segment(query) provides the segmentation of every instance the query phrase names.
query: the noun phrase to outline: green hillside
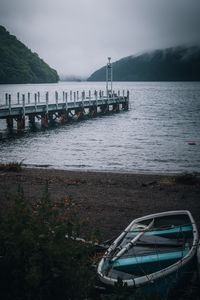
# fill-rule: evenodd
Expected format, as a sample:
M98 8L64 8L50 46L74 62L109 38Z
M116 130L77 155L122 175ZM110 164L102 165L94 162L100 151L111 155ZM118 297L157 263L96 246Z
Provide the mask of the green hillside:
M15 83L53 83L58 81L59 79L57 72L53 69L41 59L39 57L36 52L35 54L29 49L14 36L9 34L9 32L2 26L0 26L0 84Z
M183 47L169 48L161 50L157 50L150 52L144 53L139 55L126 57L119 60L113 63L113 79L116 81L200 81L200 46L194 46L189 48ZM106 81L106 71L105 66L98 70L91 75L88 79L88 81Z

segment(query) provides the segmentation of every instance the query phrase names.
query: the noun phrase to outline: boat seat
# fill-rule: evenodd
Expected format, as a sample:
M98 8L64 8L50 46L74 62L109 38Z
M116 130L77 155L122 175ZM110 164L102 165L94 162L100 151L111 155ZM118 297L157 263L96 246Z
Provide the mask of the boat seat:
M148 273L154 272L164 268L180 260L188 253L189 249L185 249L187 250L178 251L174 251L162 253L156 253L148 255L140 256L134 256L130 257L120 258L113 263L112 268L119 271L126 272L130 274L140 274L140 275L145 272Z
M166 247L164 246L171 247L183 247L184 245L184 239L172 239L164 237L158 236L146 236L144 235L140 237L140 238L137 242L138 245L148 245L157 246L162 247L160 246Z
M157 236L169 238L179 238L192 237L193 233L193 227L190 225L186 225L184 226L176 226L164 229L160 229L158 228L156 229L154 228L146 232L144 232L143 236ZM140 232L142 231L132 230L134 231L129 231L126 236L127 238L130 236L132 238Z

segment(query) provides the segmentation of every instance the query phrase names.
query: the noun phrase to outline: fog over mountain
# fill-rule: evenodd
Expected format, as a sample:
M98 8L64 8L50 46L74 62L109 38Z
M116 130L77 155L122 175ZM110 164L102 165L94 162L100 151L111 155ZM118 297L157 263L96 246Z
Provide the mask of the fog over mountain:
M131 54L157 49L162 49L190 43L191 44L196 44L200 43L200 0L59 0L55 1L47 0L0 0L0 22L10 33L14 35L31 50L35 52L61 74L89 77L88 76L93 72L105 64L108 56L112 57L113 61L116 61Z
M113 63L113 79L116 81L200 81L200 46L189 46L191 47L182 46L176 47L156 50L126 57L119 60ZM93 73L88 79L90 81L102 81L106 80L106 67L104 66L98 70Z

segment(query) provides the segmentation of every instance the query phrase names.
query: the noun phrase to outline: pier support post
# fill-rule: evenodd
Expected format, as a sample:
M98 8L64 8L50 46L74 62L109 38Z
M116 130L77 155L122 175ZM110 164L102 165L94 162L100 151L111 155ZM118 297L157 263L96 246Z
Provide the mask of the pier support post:
M29 115L29 123L31 127L35 127L35 115Z
M89 108L89 116L92 117L96 117L97 115L97 106L93 106Z
M25 129L25 118L23 116L19 116L17 119L17 130L20 131Z
M50 113L49 111L48 116L48 121L47 119L48 122L47 127L50 125L51 126L55 125L55 119L53 117L53 113Z
M10 116L6 118L7 128L9 129L13 129L13 118Z
M101 114L107 114L109 111L109 105L105 104L104 104L100 106Z
M75 110L75 115L77 116L77 120L81 120L84 119L84 114L85 116L84 112L84 108L79 108Z
M113 103L113 107L112 111L117 113L118 112L120 111L119 105L120 104L116 103L114 105Z
M41 127L44 128L48 128L49 121L48 114L49 113L44 113L46 114L41 115Z
M68 121L68 113L69 112L65 111L61 113L60 116L60 123L63 125L67 123Z

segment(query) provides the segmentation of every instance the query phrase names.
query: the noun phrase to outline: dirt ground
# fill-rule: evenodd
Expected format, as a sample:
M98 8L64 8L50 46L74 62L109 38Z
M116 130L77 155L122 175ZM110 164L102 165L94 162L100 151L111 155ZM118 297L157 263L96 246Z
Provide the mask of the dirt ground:
M25 168L20 172L0 172L0 199L3 199L8 192L16 192L19 184L23 187L26 199L29 201L34 201L41 197L44 192L47 180L52 201L58 201L62 198L70 197L83 225L83 234L92 230L100 233L100 238L102 241L116 236L135 218L152 213L170 210L189 210L192 214L200 231L200 181L198 177L194 182L189 181L177 180L178 177L166 175L150 175L115 173L67 171L48 169L31 169Z

